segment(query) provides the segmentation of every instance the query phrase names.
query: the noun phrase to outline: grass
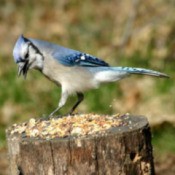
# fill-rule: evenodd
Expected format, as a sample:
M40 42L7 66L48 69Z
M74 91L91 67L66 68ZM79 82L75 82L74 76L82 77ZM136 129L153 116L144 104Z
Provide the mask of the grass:
M6 126L2 126L1 124L0 129L0 149L4 147L6 144L6 137L5 132Z
M158 155L170 153L175 154L175 127L171 124L166 122L157 127L152 129L153 133L152 136L153 134L152 142L154 149L155 153Z
M87 97L86 98L87 104L89 111L91 111L99 113L112 114L113 112L111 107L112 101L120 96L120 91L117 85L115 83L111 84L101 86L99 89L93 90L87 93Z

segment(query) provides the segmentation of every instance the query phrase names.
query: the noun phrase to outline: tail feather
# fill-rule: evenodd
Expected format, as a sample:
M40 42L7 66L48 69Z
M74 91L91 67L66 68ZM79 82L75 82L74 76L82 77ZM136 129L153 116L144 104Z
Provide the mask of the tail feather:
M95 79L99 82L103 83L108 82L112 82L117 81L126 77L132 74L140 74L152 76L163 78L168 78L170 77L166 74L156 71L148 69L141 68L125 67L100 67L96 68L89 68L90 71L95 75Z
M127 67L116 67L116 70L124 71L124 72L126 71L127 73L134 74L142 74L147 75L154 76L162 78L168 78L170 77L166 74L156 71L148 69L141 68Z

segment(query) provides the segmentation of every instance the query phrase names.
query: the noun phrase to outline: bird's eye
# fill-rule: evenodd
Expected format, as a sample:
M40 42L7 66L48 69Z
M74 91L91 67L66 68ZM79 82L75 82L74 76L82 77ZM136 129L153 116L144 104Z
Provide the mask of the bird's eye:
M29 55L28 51L27 53L26 53L24 58L27 59Z

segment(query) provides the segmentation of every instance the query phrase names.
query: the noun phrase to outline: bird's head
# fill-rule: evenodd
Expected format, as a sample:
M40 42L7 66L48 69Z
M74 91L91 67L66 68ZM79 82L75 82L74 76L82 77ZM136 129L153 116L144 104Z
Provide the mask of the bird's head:
M21 35L17 40L13 51L14 61L15 59L16 64L18 64L18 75L19 77L22 73L25 78L27 75L28 70L33 68L38 69L42 69L43 55L40 51L30 40L26 38Z

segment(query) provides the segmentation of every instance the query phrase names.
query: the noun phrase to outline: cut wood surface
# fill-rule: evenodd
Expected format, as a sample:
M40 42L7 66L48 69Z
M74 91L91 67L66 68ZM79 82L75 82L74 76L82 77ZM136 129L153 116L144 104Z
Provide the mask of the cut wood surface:
M61 138L56 137L52 138L30 137L26 135L24 130L22 133L14 132L15 128L14 126L7 129L8 155L9 153L10 173L12 175L84 175L154 175L154 168L152 151L150 127L146 118L142 116L135 116L126 115L118 117L120 122L118 126L109 127L104 131L83 135L68 135ZM42 120L37 122L42 122Z

